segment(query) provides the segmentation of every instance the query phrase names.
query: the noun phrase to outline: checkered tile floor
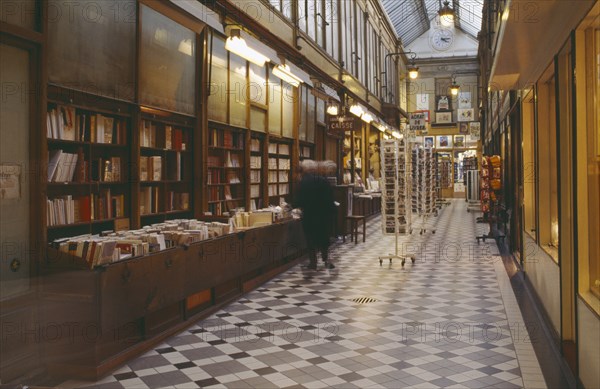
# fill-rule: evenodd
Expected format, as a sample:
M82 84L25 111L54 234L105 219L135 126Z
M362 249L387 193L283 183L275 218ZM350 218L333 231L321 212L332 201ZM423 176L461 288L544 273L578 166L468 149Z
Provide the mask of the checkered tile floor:
M394 236L382 236L380 218L372 219L368 225L367 242L338 244L332 250L335 269L326 270L320 262L317 272L298 265L210 317L196 324L98 382L77 385L98 388L193 388L197 387L260 388L302 387L307 388L337 387L342 388L520 388L524 382L514 345L521 340L523 330L508 320L494 263L500 260L494 242L476 245L474 236L482 233L485 226L474 223L475 214L467 213L465 201L455 199L451 205L443 208L438 216L429 220L427 231L421 235L419 222L413 222L415 233L401 239L399 252L415 254L416 263L385 260L380 267L378 256L394 253ZM365 302L353 301L359 298L371 298Z

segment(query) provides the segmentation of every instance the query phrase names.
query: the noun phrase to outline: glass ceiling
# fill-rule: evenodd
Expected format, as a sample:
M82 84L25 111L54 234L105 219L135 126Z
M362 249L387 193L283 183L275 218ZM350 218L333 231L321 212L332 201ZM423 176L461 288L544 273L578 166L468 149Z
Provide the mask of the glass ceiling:
M432 20L436 17L441 4L441 0L380 0L404 46L407 46L424 33L430 29ZM476 39L481 27L483 0L450 0L451 6L455 9L457 16L455 19L455 27L461 30Z

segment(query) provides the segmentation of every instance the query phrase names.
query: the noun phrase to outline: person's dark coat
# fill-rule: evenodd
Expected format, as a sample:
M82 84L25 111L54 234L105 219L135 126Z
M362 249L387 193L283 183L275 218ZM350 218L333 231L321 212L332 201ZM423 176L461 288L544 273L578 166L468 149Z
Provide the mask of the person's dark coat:
M335 208L332 188L330 183L322 176L311 174L305 174L301 180L295 200L295 206L302 209L303 213L302 220L304 232L307 240L308 246L315 248L327 247L329 244L329 239L332 229L334 220Z

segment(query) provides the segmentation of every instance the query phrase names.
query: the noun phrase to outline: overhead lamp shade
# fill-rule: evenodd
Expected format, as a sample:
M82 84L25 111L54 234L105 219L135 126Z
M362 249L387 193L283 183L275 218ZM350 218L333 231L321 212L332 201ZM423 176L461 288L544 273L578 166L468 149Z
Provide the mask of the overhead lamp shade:
M415 79L418 77L418 73L419 69L416 65L412 64L408 66L408 74L410 79Z
M456 96L457 96L460 89L460 87L456 82L452 82L454 83L450 86L450 89L451 95Z
M337 116L339 111L338 109L338 105L334 103L330 102L329 104L328 102L327 111L326 109L327 114L335 116L336 114Z
M371 123L373 121L373 117L370 113L366 112L368 113L364 113L361 117L362 120L367 123Z
M450 8L449 3L448 1L444 1L444 5L440 9L438 12L439 18L440 16L440 21L443 26L449 27L453 25L454 24L454 20L455 14L454 9Z
M294 86L297 87L302 83L302 80L291 72L290 68L286 63L281 65L277 65L273 70L273 75Z
M225 49L259 66L264 66L265 62L270 62L270 59L266 56L251 48L247 45L245 40L240 36L240 29L233 29L231 32L231 36L227 38L225 45Z
M360 117L363 115L364 111L362 107L358 104L354 104L350 107L349 111L356 116Z

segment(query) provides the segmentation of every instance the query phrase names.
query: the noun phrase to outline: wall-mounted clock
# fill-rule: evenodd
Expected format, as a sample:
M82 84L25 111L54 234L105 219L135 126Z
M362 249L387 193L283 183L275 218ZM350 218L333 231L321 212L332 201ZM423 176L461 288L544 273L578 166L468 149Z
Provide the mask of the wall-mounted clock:
M435 29L430 36L430 44L433 49L440 51L445 51L449 49L452 45L454 40L454 34L452 30L448 29Z

